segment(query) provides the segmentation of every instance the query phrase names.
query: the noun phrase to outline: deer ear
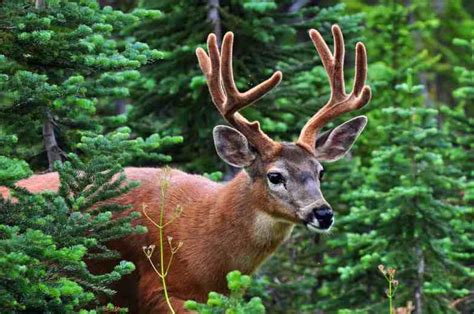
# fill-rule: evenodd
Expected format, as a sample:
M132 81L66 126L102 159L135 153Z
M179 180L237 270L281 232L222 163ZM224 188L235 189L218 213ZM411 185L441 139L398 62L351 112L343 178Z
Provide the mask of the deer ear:
M350 149L356 140L367 124L367 117L363 116L358 116L332 129L325 132L318 137L316 141L316 155L319 160L324 161L335 161L343 157Z
M256 157L256 153L254 153L249 144L248 141L244 135L235 129L230 127L220 125L214 128L213 133L214 142L217 153L221 159L230 165L241 168L248 166L253 162Z

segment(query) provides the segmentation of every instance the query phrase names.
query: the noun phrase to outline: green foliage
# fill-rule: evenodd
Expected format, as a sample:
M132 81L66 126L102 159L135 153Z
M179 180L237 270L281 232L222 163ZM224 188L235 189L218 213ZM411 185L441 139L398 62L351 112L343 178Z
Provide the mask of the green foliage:
M30 175L31 171L25 162L4 157L0 159L4 168L11 171L0 171L0 185L10 187L11 198L0 198L0 247L1 257L0 303L3 309L10 311L37 311L71 312L97 305L99 295L111 296L115 293L110 287L111 283L134 270L133 263L122 261L106 274L94 275L88 269L84 260L119 258L117 252L111 250L106 246L107 242L134 233L142 233L146 231L145 227L132 225L132 221L140 215L136 212L125 213L129 205L112 203L111 200L127 193L137 186L137 182L128 182L120 164L138 152L143 153L143 143L129 140L129 135L117 136L113 134L95 139L87 138L80 145L88 162L83 162L76 154L69 154L66 163L56 163L60 185L58 191L33 194L12 185L18 180Z
M223 176L223 173L219 171L215 171L217 172L208 173L204 173L203 175L213 181L221 181Z
M153 19L159 16L161 12L150 10L138 10L127 14L108 7L101 9L95 0L80 1L47 1L44 8L35 8L33 1L26 0L18 1L2 1L0 8L0 16L2 20L0 27L0 120L1 126L0 135L15 134L20 140L15 149L15 157L33 161L35 166L45 159L39 157L42 152L41 126L48 118L54 126L61 150L70 151L80 138L79 130L87 130L101 133L108 129L117 127L127 120L126 114L118 117L107 117L106 113L113 113L114 100L128 97L134 84L140 81L140 73L136 70L144 65L162 57L161 52L149 48L147 44L120 37L120 31L126 26L137 24L144 18Z
M473 181L474 177L474 135L471 131L474 127L473 109L471 105L474 101L474 70L472 70L474 63L473 59L469 57L465 64L463 61L463 66L457 66L453 69L458 75L458 84L457 88L453 90L453 96L458 101L457 105L453 108L446 106L441 107L442 112L449 118L444 126L447 133L449 133L455 146L449 152L453 161L459 162L463 168L463 172L467 178L468 184L463 196L464 200L470 204L474 204L474 185ZM455 38L452 42L457 46L463 47L471 56L474 51L474 43L464 39Z
M228 276L230 296L211 293L207 305L188 302L188 306L203 313L260 313L264 311L261 299L246 300L243 293L259 296L271 313L361 313L386 312L385 285L376 268L381 263L396 267L400 285L393 300L395 307L415 300L416 291L420 293L423 313L444 313L453 310L446 305L456 301L458 311L472 312L473 263L474 175L472 21L472 4L468 1L382 1L347 0L330 7L311 1L292 11L298 1L222 0L218 11L222 34L229 30L235 32L234 67L238 87L243 91L267 78L277 69L285 74L282 85L243 113L251 120L259 120L265 132L278 140L294 140L309 116L328 99L329 88L326 75L305 31L316 27L331 45L330 25L338 22L346 39L346 86L350 86L355 41L362 41L367 45L369 65L368 82L373 92L372 102L360 113L369 115L369 125L348 157L337 163L324 165L327 172L321 188L336 212L336 225L329 236L310 235L303 227L296 227L291 240L269 260L254 281L235 272ZM39 312L116 311L112 304L102 307L97 304L97 296L114 294L109 285L134 268L125 261L101 276L90 274L84 260L117 257L104 242L143 230L130 224L135 214L125 215L126 206L109 203L113 198L128 192L136 184L125 179L122 165L146 166L171 161L171 154L179 167L194 170L216 181L229 177L214 170L223 170L212 147L211 128L222 121L212 103L193 51L204 46L207 34L218 29L209 19L209 1L102 1L129 10L127 14L90 0L47 0L44 8L35 9L33 0L7 0L0 3L0 185L8 187L14 199L0 198L0 307L6 312ZM61 182L59 191L33 195L13 184L47 165L42 128L49 120L65 164L57 165ZM423 260L424 273L417 271ZM184 140L185 146L171 146ZM138 72L145 66L145 76Z
M252 281L250 277L246 275L242 275L239 271L233 271L226 275L229 292L230 290L229 297L215 292L210 292L207 303L205 304L201 304L194 301L187 301L185 305L186 309L196 311L201 314L216 314L220 313L231 314L256 314L265 313L265 308L260 298L254 297L247 302L244 298L245 293L252 283Z
M135 269L132 263L124 261L112 265L106 273L94 274L89 271L86 262L120 258L118 253L108 248L107 242L132 234L143 233L146 229L131 222L140 215L130 210L128 204L116 204L112 200L133 190L138 183L127 181L122 165L166 162L171 158L162 152L163 148L182 141L182 137L150 135L145 139L135 136L128 127L117 128L127 122L127 113L111 116L114 102L129 96L132 89L143 82L138 68L162 57L160 53L144 44L120 35L122 28L161 16L159 11L138 9L127 14L108 7L100 8L97 1L87 0L76 1L60 0L45 1L45 6L36 8L33 1L3 1L0 5L0 181L2 196L0 200L0 306L3 312L47 313L60 313L108 311L125 311L110 304L102 308L98 300L106 300L115 293L110 285ZM44 154L44 142L47 137L55 138L63 163L58 161L55 166L58 174L46 174L43 182L58 182L59 190L33 194L14 184L19 180L31 176L32 170L53 164ZM52 127L50 134L40 129L48 124Z
M325 273L338 273L336 280L326 280L319 292L324 296L332 296L326 301L320 302L320 306L327 310L339 309L343 306L350 308L364 307L368 310L378 310L383 288L374 280L376 265L381 263L391 265L400 270L399 276L401 283L398 294L399 302L412 300L417 292L425 301L423 311L427 313L450 312L449 300L467 295L468 291L463 286L455 285L454 276L467 276L472 279L472 272L450 256L458 245L466 241L462 235L469 233L464 227L454 223L465 216L466 210L456 202L454 197L463 189L465 178L460 176L455 164L446 164L446 153L450 146L447 136L436 127L436 110L417 106L417 88L408 80L406 84L397 86L406 108L386 108L383 112L386 124L379 127L379 132L387 135L392 140L373 152L370 166L360 170L365 174L365 182L357 189L349 193L353 206L349 214L338 221L344 229L344 236L329 241L329 247L334 250L344 248L343 252L337 256L327 259L323 269ZM368 295L367 286L373 292Z
M7 186L10 186L14 184L14 182L20 179L25 178L31 175L32 173L28 165L25 161L16 159L11 159L4 156L0 156L0 178L2 178L3 184Z
M2 288L0 295L0 302L4 311L40 310L73 311L75 307L74 303L78 305L86 304L94 299L94 294L86 291L76 282L63 275L49 269L49 264L54 265L59 268L83 269L82 259L86 250L83 246L79 246L58 249L51 237L38 230L29 229L20 233L19 228L0 224L0 249L1 255L0 262L1 266ZM46 279L52 275L60 275L56 278Z
M97 135L91 132L85 132L81 138L81 142L77 144L77 148L89 156L96 156L104 153L109 159L117 161L122 164L133 165L142 165L148 162L161 163L172 161L171 156L159 152L164 148L172 145L181 143L184 139L180 136L161 136L157 134L153 134L145 139L139 137L131 139L131 129L127 127L121 127L105 135Z
M124 194L136 187L136 183L127 182L120 165L103 156L94 157L87 164L71 153L68 161L62 165L57 163L60 182L60 191L31 194L23 189L15 187L10 188L11 198L0 198L0 262L2 274L0 284L0 303L4 310L13 311L42 312L46 311L61 312L71 312L82 308L90 303L95 302L98 295L111 295L115 292L109 288L110 284L134 270L133 264L123 261L107 273L98 276L90 273L84 261L94 258L118 258L117 253L107 248L105 242L133 233L141 233L145 231L143 227L131 225L131 221L138 216L136 212L113 219L113 213L120 213L129 206L107 202L113 198ZM0 185L12 185L11 175L0 176Z
M421 39L433 38L439 24L436 16L425 14L427 3L422 1L415 2L412 6L403 6L393 1L385 1L383 5L366 8L367 16L369 61L369 72L375 97L369 106L376 109L369 114L369 124L363 145L371 154L362 152L372 164L362 168L358 167L350 177L355 178L363 176L363 181L355 188L344 191L339 199L350 203L351 211L338 220L340 235L330 240L321 274L322 281L317 297L322 299L318 306L329 311L361 308L366 311L379 311L383 297L383 288L376 279L375 267L379 263L392 265L400 270L401 285L395 302L399 305L409 300L415 302L416 290L422 295L423 312L434 313L449 311L449 300L457 299L466 294L471 279L461 283L458 278L473 278L460 261L468 265L469 255L459 253L466 250L472 228L458 221L469 221L470 209L455 197L466 189L465 162L459 156L466 156L470 149L457 145L452 133L446 129L457 121L448 107L440 112L423 106L434 107L426 86L418 85L418 81L430 76L441 60L424 50L417 50ZM426 273L416 274L422 260L426 262ZM442 113L446 119L444 129L439 128ZM459 116L466 123L470 119L457 110ZM469 143L473 142L464 136L455 136Z
M461 299L472 286L472 274L464 267L472 264L472 212L465 195L470 195L472 156L471 120L468 107L469 99L458 98L463 106L455 108L445 106L438 110L423 107L435 106L429 87L417 83L424 78L432 79L442 59L430 51L418 49L424 40L433 39L439 27L445 27L434 14L428 14L429 2L415 1L410 6L394 1L383 1L376 5L366 5L364 1L349 1L348 6L358 12L365 11L367 27L363 32L369 56L369 82L374 96L368 107L369 124L348 159L332 164L325 165L326 174L322 187L323 194L336 211L336 224L329 237L311 236L302 228L296 228L289 242L264 267L261 274L270 279L266 292L255 291L264 299L266 306L276 312L297 311L307 313L323 310L330 313L379 312L383 310L385 287L377 278L377 265L381 263L396 266L400 271L401 285L394 301L397 306L404 304L403 299L415 302L416 270L418 258L413 252L416 242L426 251L427 273L422 279L423 311L429 313L447 312L450 300ZM466 69L457 69L462 87L457 94L469 97L468 86L473 84ZM419 195L423 201L417 211L409 202L412 195ZM409 176L412 161L423 175L415 179ZM455 41L471 51L467 42ZM414 149L413 158L408 158L410 149ZM471 54L464 52L465 60ZM426 48L435 49L426 43Z
M453 259L459 260L466 266L472 268L472 261L474 261L474 228L472 223L474 216L474 135L472 131L474 128L474 118L472 118L472 105L474 98L474 82L472 79L474 72L472 69L474 62L471 58L460 66L453 68L458 75L458 87L453 90L453 95L458 104L453 108L446 106L441 106L441 111L446 118L446 122L443 127L453 143L453 147L447 152L450 162L458 164L460 168L457 175L466 178L466 183L460 197L456 200L460 205L464 205L462 214L453 223L457 230L465 231L460 236L463 241L454 247L450 246ZM466 276L455 278L456 284L466 287L474 287L474 276ZM453 43L464 48L471 55L473 51L474 43L467 40L459 39L454 39ZM468 310L474 301L474 298L471 296L466 298L462 305L461 309Z

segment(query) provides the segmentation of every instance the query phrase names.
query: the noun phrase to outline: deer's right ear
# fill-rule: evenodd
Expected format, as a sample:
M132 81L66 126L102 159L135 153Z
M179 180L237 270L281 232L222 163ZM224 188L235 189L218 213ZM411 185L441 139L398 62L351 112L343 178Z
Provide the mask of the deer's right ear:
M253 152L245 136L237 130L227 126L220 125L215 127L213 131L214 145L215 143L216 150L220 158L230 165L241 168L248 166L256 159L256 153Z

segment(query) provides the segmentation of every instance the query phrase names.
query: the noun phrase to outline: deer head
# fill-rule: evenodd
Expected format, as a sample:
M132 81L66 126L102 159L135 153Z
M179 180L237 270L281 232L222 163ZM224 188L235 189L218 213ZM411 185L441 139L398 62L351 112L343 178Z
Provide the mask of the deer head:
M308 32L319 54L328 76L331 88L331 95L329 100L304 126L296 143L275 142L262 131L258 122L250 122L238 112L257 101L280 83L283 75L279 71L273 74L269 79L245 92L240 92L235 85L232 67L233 34L229 31L224 37L220 52L214 34L210 34L207 42L208 54L200 47L196 51L200 66L207 79L208 86L213 102L221 114L233 128L226 126L215 126L213 133L215 145L218 155L228 164L245 169L249 175L253 189L262 189L266 204L264 210L273 217L288 222L305 224L310 230L317 232L327 232L334 223L334 215L331 207L322 194L320 186L324 171L321 162L330 162L338 160L347 153L367 123L366 116L359 116L321 134L321 129L330 121L344 113L358 109L367 104L371 97L370 88L365 85L367 66L366 50L362 43L357 43L354 85L351 94L346 94L343 74L344 52L344 41L340 28L336 24L332 28L334 40L334 53L332 53L319 32L313 29Z

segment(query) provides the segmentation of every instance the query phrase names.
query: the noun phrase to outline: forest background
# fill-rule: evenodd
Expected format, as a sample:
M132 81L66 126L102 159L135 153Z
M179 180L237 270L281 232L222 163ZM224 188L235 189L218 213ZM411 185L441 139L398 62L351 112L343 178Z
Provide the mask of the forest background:
M203 47L208 33L215 32L219 38L227 31L235 32L235 69L240 87L252 86L277 69L284 73L283 83L256 106L246 109L246 117L261 121L263 130L277 140L292 141L306 121L327 100L330 85L306 31L315 27L331 43L330 26L339 23L346 39L346 76L350 78L356 41L365 42L369 60L368 82L374 94L370 103L361 113L370 117L368 126L348 156L335 164L327 164L322 190L337 212L337 223L329 236L313 235L298 226L289 241L257 272L248 294L260 297L269 313L381 313L387 306L386 281L378 266L394 267L399 284L394 298L395 307L413 307L416 313L472 312L474 308L474 181L474 141L473 22L474 2L466 0L383 0L379 1L243 0L173 1L161 0L72 1L62 0L4 0L0 2L0 183L17 196L17 202L0 198L0 307L8 312L66 312L103 307L95 302L98 295L113 295L110 284L134 269L133 264L123 261L110 273L98 277L89 272L83 261L89 259L117 257L103 244L112 239L145 229L131 225L134 215L115 221L111 213L123 210L123 206L95 205L133 189L134 183L127 183L122 170L125 166L171 166L225 181L237 173L223 164L212 147L212 127L224 123L212 104L194 53L196 47ZM17 180L54 169L61 174L61 189L57 193L31 194L14 186Z

